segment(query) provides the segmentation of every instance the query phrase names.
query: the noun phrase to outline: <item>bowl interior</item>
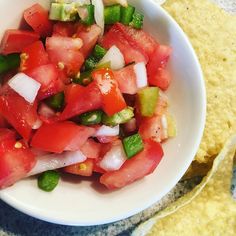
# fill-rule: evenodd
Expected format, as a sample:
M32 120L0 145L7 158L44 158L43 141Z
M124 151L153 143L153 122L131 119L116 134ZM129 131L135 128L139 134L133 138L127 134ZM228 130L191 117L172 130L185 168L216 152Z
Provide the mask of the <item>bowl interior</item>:
M88 179L69 178L70 180L66 177L60 181L59 186L51 193L46 193L38 189L34 178L24 180L19 182L12 187L0 191L0 198L12 206L21 211L37 218L51 222L70 225L93 225L107 223L126 218L143 210L162 198L166 193L170 191L182 176L193 159L199 145L203 131L205 119L205 110L206 106L205 97L205 89L201 71L197 58L187 38L180 28L170 16L160 7L151 0L128 1L137 7L145 16L145 20L144 29L153 35L160 43L164 44L171 45L173 49L173 54L168 66L173 78L173 81L167 93L170 100L170 108L171 112L175 117L177 122L178 134L176 138L170 140L164 144L164 148L165 156L157 168L154 173L143 179L118 191L110 192ZM7 28L17 28L21 19L22 11L33 3L38 2L47 7L49 6L49 1L42 0L38 1L34 0L20 0L10 1L0 0L0 20L1 24L0 33L0 38Z

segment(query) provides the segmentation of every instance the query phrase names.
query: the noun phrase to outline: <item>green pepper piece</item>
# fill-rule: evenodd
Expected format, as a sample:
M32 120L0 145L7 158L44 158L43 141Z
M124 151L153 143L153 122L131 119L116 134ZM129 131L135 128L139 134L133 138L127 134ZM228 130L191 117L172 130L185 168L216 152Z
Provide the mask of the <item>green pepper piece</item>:
M131 107L127 107L121 111L111 116L108 116L108 115L104 113L102 117L102 122L104 125L111 126L115 126L119 124L123 124L127 122L134 117L134 109Z
M63 108L64 104L64 92L59 92L61 93L58 93L50 97L45 100L46 104L52 108L57 111L59 111Z
M94 19L94 5L90 4L91 5L85 5L80 8L84 8L87 12L87 14L85 14L86 16L85 18L81 18L81 21L83 24L90 25L94 24L95 20ZM79 16L81 17L80 13Z
M86 71L80 74L81 75L77 78L75 78L74 77L73 82L79 84L83 86L86 86L92 82L93 80L91 76L91 72L93 71L89 70L91 71Z
M87 71L88 70L92 70L96 67L97 63L97 61L95 57L91 56L85 61L85 70Z
M98 61L102 59L105 55L107 51L106 49L97 44L96 43L95 49L94 47L93 55Z
M127 136L124 140L123 138L123 147L127 156L128 160L129 159L134 156L138 153L142 151L144 147L143 142L141 137L138 133L128 137Z
M47 192L50 192L55 189L55 188L58 184L60 177L59 173L56 171L50 170L41 174L38 178L38 187L43 190Z
M113 24L120 21L121 11L121 6L119 5L111 5L113 6L109 6L105 7L104 12L104 18L105 24Z
M62 6L62 4L56 3L51 3L51 5L49 15L49 19L52 20L61 20Z
M20 55L18 54L10 54L5 56L1 55L0 56L0 73L3 73L9 70L14 69L20 66Z
M138 93L138 101L140 108L141 115L145 117L151 117L154 113L158 101L159 93L159 89L156 87L148 87L141 89Z
M103 112L100 110L95 110L97 111L93 111L81 114L79 117L79 122L83 125L89 126L90 125L100 124L102 119Z
M128 24L132 21L134 12L135 11L135 7L134 7L130 5L126 6L128 7L121 7L121 17L120 22L124 24L125 25L130 25Z
M133 28L140 29L143 27L143 23L144 15L140 14L142 13L135 12L133 15L133 18L129 25L133 27Z

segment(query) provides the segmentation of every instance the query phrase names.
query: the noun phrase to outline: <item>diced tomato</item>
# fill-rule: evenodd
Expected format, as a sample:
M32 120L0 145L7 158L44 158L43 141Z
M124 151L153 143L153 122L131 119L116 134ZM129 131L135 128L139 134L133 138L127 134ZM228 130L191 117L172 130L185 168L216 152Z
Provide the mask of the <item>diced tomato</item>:
M111 172L108 172L102 175L100 179L100 182L105 185L108 189L115 189L123 187L143 177L152 173L155 169L161 160L163 156L163 151L161 145L158 143L150 140L146 140L144 150L132 158L126 161L119 170Z
M81 151L87 158L96 159L99 157L101 150L101 144L96 142L92 139L88 139L85 144L81 147Z
M25 99L12 90L7 84L6 86L2 87L0 91L0 112L3 116L16 130L21 136L27 140L30 138L31 131L38 119L37 110L37 103L32 104L28 103Z
M98 162L95 162L94 160L93 172L99 173L102 174L106 173L105 169L104 171L100 166L99 168Z
M65 120L89 111L100 109L102 106L102 99L101 94L95 82L90 83L87 87L83 87L79 85L73 86L73 88L69 94L67 92L66 99L66 106L64 110L60 116L59 115L59 120Z
M151 76L149 71L149 74L148 81L150 85L153 85L158 87L164 91L167 90L171 82L171 76L169 71L165 68L163 69L161 68L155 71L157 72L154 74L151 73Z
M133 28L134 27L126 26L120 23L116 23L113 27L117 30L116 31L120 32L129 43L131 46L138 50L145 55L146 55L150 58L155 50L159 45L157 41L149 34L146 32L142 30L138 30Z
M52 36L47 38L46 43L48 49L54 51L59 49L60 47L60 50L78 50L82 47L83 43L83 41L79 38L64 37L60 36Z
M99 69L101 70L97 70L92 73L92 76L96 83L99 88L102 95L102 106L104 111L110 116L122 110L127 106L116 81L114 78L114 76L113 72L109 69Z
M147 66L148 81L150 85L154 85L157 86L163 90L165 90L168 88L171 81L171 78L169 73L166 69L167 63L171 54L172 50L169 46L160 45L154 52L150 58L150 60Z
M23 49L34 42L38 40L40 36L37 33L29 31L19 30L7 30L4 35L1 42L0 49L0 53L5 55L13 53L21 53Z
M98 136L95 138L97 138L99 142L104 144L109 143L111 143L119 139L119 137L117 136Z
M59 78L63 83L65 85L71 84L71 77L67 75L66 71L62 69L58 68L58 66L57 66L59 74Z
M0 128L0 146L4 141L9 140L15 139L15 137L16 133L12 130L4 128Z
M69 166L68 166L63 169L65 172L77 175L86 176L91 176L93 173L94 161L91 159L87 159L87 160L81 163L76 164Z
M18 71L14 69L14 70L7 71L7 72L0 75L0 79L2 83L2 85L6 84L8 81L18 73Z
M39 82L41 85L39 92L37 96L40 100L41 100L52 95L57 93L63 90L64 86L63 82L59 79L59 74L58 70L55 65L51 64L47 64L47 65L40 66L32 70L27 71L27 75Z
M83 46L80 50L84 56L85 58L90 54L94 47L97 41L99 36L101 33L101 28L95 24L90 26L85 26L81 24L78 27L76 35L83 40Z
M84 57L82 53L78 50L78 43L79 39L76 40L71 38L65 37L60 37L54 36L46 39L46 48L49 55L50 61L52 62L61 69L65 70L67 75L76 75L79 71L84 62ZM69 45L66 44L69 42Z
M5 118L0 114L0 128L8 128L9 126L9 125Z
M34 69L42 65L48 64L49 62L48 55L44 48L44 46L42 42L41 41L37 41L32 44L26 47L22 50L21 59L21 63L20 67L21 71L25 71Z
M53 36L60 36L67 37L71 37L75 34L76 26L74 23L68 22L58 22L54 24L53 29Z
M16 141L15 137L15 133L7 129L0 129L0 189L7 187L13 184L22 178L26 177L27 173L32 169L36 162L35 156L25 144L23 141Z
M111 28L104 36L101 41L101 45L107 49L114 45L118 47L124 56L125 62L127 64L134 62L138 63L139 62L145 62L145 65L148 61L148 56L144 53L141 52L132 46L128 40L125 37L122 32L123 31L120 31L116 24L111 27Z
M27 23L32 27L34 31L40 35L41 37L45 37L51 35L52 31L53 24L51 20L50 22L48 15L48 11L43 8L40 4L37 3L32 6L24 11L24 18Z
M43 124L36 132L31 142L32 147L41 149L45 151L60 153L66 150L69 151L74 151L80 149L85 143L89 137L95 133L95 129L93 128L83 126L79 126L74 123L69 121L59 122L51 124Z
M155 115L160 116L161 116L167 112L168 104L168 98L164 93L160 93L159 96L156 108L155 109Z
M118 83L119 88L122 93L131 94L136 94L138 89L137 87L136 80L136 75L134 70L134 66L132 65L125 67L119 70L112 72L114 73L114 77Z
M162 116L154 116L150 118L143 118L140 124L139 128L139 132L143 140L147 140L150 139L157 142L160 142L167 138L162 124L161 117Z

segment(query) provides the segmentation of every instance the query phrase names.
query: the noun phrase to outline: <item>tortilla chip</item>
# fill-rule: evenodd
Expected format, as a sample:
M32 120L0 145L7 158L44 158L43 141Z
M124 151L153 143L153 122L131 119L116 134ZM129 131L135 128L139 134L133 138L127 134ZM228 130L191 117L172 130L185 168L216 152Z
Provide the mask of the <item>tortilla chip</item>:
M188 36L197 54L201 64L205 78L208 100L206 125L203 138L199 149L196 156L196 161L200 163L207 163L210 158L219 153L227 139L236 132L236 16L231 16L211 2L206 0L168 0L163 6L176 20Z
M233 160L236 147L236 136L234 136L225 146L221 152L214 161L212 169L197 187L192 191L184 196L149 220L142 224L133 232L132 236L151 235L184 235L188 236L201 235L236 235L236 202L232 197L230 190L232 175Z

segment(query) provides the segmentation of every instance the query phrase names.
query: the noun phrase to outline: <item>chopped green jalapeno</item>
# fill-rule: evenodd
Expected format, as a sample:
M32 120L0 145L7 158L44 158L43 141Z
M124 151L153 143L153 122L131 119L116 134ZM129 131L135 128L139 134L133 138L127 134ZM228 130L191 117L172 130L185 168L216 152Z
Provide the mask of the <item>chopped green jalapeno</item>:
M111 126L115 126L119 124L123 124L127 122L134 117L133 107L127 107L121 111L111 116L109 116L104 113L102 117L102 123L105 125Z
M126 7L121 7L121 17L120 22L125 25L130 25L128 24L132 21L133 17L133 16L135 9L133 6L129 5Z
M92 72L91 70L89 71L82 72L78 78L74 78L73 81L75 83L79 84L83 86L86 86L92 82L93 80L91 76L91 72Z
M64 104L64 92L59 92L61 93L58 93L46 99L46 104L52 108L57 111L59 111L63 108Z
M127 137L124 139L123 140L123 146L128 159L132 158L134 156L138 153L142 151L144 147L143 142L141 137L138 133L131 136Z
M93 54L93 55L97 60L101 60L105 55L107 51L106 49L97 44L94 49Z
M83 24L90 25L94 24L95 20L94 19L94 5L90 4L91 5L86 5L81 7L82 9L83 7L86 12L85 17L80 19L82 20L81 21ZM80 13L79 16L81 17Z
M87 125L85 126L91 125L100 124L102 119L103 112L100 110L95 110L97 111L93 111L81 114L78 118L79 122L83 125Z
M7 56L0 55L0 73L3 73L9 70L14 69L18 67L19 67L20 63L20 55L18 54L8 54L10 55L5 55Z
M109 6L105 7L104 12L104 18L105 24L113 24L120 21L121 11L121 6L119 5L111 5L113 6Z
M132 28L141 29L143 27L143 23L144 15L140 14L142 13L135 12L133 15L133 18L131 22L130 21L130 26L134 27Z
M38 187L43 190L49 192L50 192L55 189L55 188L58 184L60 177L59 173L56 171L50 170L41 174L38 178Z
M147 87L140 90L139 89L138 96L138 100L140 111L142 116L146 117L150 117L154 114L156 106L158 101L159 93L159 89L156 87Z
M92 70L96 67L97 63L97 61L95 57L91 56L85 61L85 70L87 71L88 70Z

